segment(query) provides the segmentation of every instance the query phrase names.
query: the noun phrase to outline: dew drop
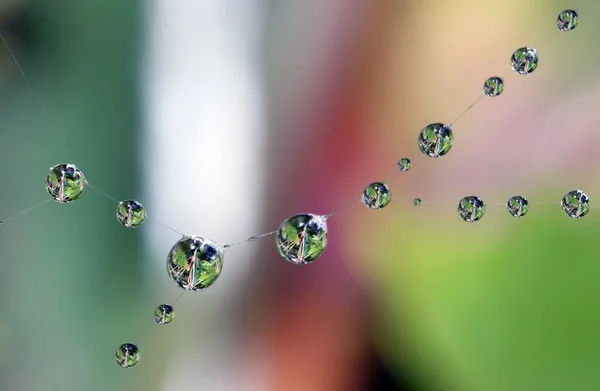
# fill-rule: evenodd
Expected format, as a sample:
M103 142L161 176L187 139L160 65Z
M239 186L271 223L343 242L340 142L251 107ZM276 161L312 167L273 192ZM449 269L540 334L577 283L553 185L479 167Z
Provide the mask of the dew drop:
M317 259L324 251L327 244L328 232L326 219L322 216L311 214L297 214L287 219L282 223L277 231L276 238L276 243L279 253L288 261L295 264L306 264L311 263Z
M391 201L391 191L388 185L384 182L375 182L368 185L363 192L361 201L367 206L372 209L381 209L387 206Z
M438 158L448 153L453 145L453 134L450 126L439 123L435 123L429 125L421 130L418 141L419 147L422 153L433 158Z
M422 202L423 201L419 198L415 198L413 201L413 205L416 206L416 207L421 206Z
M401 172L405 172L411 169L412 164L410 159L406 158L403 158L398 161L398 167Z
M137 201L133 200L120 201L117 207L117 218L120 223L124 226L128 228L135 228L139 226L143 223L146 218L146 214L145 209L142 204Z
M155 312L155 316L154 316L156 323L163 325L168 324L172 322L175 316L174 309L171 305L161 304L156 308Z
M197 237L184 237L174 244L169 253L167 259L167 270L169 275L178 286L189 291L195 291L207 288L213 284L217 279L221 272L223 265L224 250L222 246L210 240L195 236Z
M527 213L529 208L527 199L521 196L513 196L507 201L506 206L508 212L514 217L522 217Z
M563 198L561 202L561 206L564 211L569 217L574 218L580 218L586 215L589 211L590 206L590 202L589 198L583 191L579 190L573 190L566 194Z
M50 168L49 172L46 179L46 188L51 197L58 202L63 203L69 203L78 199L85 189L87 183L83 174L74 164L60 164Z
M577 26L579 21L579 15L577 11L573 10L564 10L558 15L557 22L557 28L561 31L570 31L574 30Z
M475 222L481 219L485 212L485 206L483 201L479 197L473 196L467 196L460 200L457 206L457 210L459 215L464 221L469 222Z
M125 343L119 347L116 351L116 361L118 365L124 368L130 368L136 365L140 358L140 353L138 348L136 345L129 343Z
M513 54L511 58L511 62L512 70L518 74L522 75L526 75L531 73L537 68L538 64L538 55L536 49L527 47L523 47L516 50Z
M503 92L504 88L504 82L502 78L498 77L490 77L485 81L483 89L485 95L489 97L494 97L499 96Z

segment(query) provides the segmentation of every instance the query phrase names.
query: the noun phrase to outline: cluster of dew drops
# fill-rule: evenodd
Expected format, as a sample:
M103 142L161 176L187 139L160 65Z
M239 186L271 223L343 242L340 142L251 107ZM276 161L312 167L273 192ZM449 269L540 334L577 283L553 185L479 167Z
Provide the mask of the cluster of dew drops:
M167 273L176 285L187 291L198 291L209 287L216 281L222 270L226 247L200 236L183 236L170 250L167 256ZM306 213L295 215L285 220L276 231L276 246L281 256L293 264L309 264L319 258L326 248L328 234L327 219L330 215L319 215ZM51 167L46 179L46 189L53 199L61 203L69 203L78 199L88 184L81 170L73 164L61 164ZM432 158L438 158L448 154L453 144L453 134L450 126L440 123L434 123L423 128L418 137L418 145L421 152ZM137 228L146 221L146 211L142 204L135 200L125 200L118 203L116 214L117 219L125 228ZM391 190L385 182L373 182L365 188L360 201L372 209L382 209L391 202ZM589 198L582 190L573 190L564 196L561 203L562 209L570 218L581 218L589 212ZM515 51L511 58L511 65L514 72L521 75L531 74L538 67L538 55L536 49L524 47ZM461 199L456 207L459 215L465 222L475 222L481 219L485 212L485 204L479 197L470 195ZM134 343L124 343L116 349L116 363L123 368L133 367L140 359L140 350ZM513 217L522 217L528 212L529 202L523 196L513 196L506 202L506 208ZM558 15L557 28L562 31L572 31L578 24L578 12L567 9ZM491 77L484 82L484 94L489 97L498 97L504 91L504 80L499 77ZM156 309L154 315L156 323L166 325L173 321L175 314L173 306L161 303ZM412 163L407 157L398 160L398 169L405 173L411 169ZM419 207L423 202L417 197L412 204Z

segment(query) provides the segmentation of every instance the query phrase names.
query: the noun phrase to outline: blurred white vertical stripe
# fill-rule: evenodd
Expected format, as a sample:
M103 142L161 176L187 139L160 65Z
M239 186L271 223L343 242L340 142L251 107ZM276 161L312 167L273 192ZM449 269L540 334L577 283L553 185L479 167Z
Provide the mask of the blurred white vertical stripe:
M259 0L155 0L149 3L147 22L147 50L143 68L145 154L144 161L146 193L145 202L150 216L186 234L204 236L223 244L234 242L256 233L263 211L258 206L264 191L264 162L262 150L265 146L264 105L259 64L261 31L264 14ZM245 262L230 262L226 255L224 272L215 285L206 291L194 293L193 308L180 305L180 311L192 311L187 318L193 317L201 307L202 316L195 315L194 324L181 327L209 328L211 337L198 347L182 339L178 355L171 357L163 390L193 389L230 390L252 390L252 381L231 376L234 348L228 349L228 328L216 328L211 320L220 318L219 312L230 288L250 266L252 245L243 251ZM147 248L152 253L146 274L166 273L165 257L169 249L178 238L155 224L148 224L145 231ZM242 384L224 384L225 378Z

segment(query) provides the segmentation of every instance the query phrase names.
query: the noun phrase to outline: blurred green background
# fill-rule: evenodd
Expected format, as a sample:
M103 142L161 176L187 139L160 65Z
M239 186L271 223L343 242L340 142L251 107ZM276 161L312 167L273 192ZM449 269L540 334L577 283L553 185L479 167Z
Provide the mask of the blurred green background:
M256 234L272 230L286 217L297 212L328 212L359 197L366 183L387 179L394 193L391 206L379 212L356 206L335 216L328 250L309 272L284 264L269 238L228 253L224 274L212 290L183 297L174 324L158 331L152 320L155 305L174 300L180 292L170 284L162 261L179 235L149 222L140 230L126 230L115 221L115 203L90 187L78 201L68 205L49 203L0 227L0 390L160 390L181 389L323 391L379 390L510 391L599 390L600 382L599 264L596 259L600 217L594 201L600 196L597 112L600 97L598 3L591 1L343 1L290 3L261 1L200 2L215 25L200 23L174 40L160 38L179 23L159 11L169 7L195 16L192 2L86 1L27 2L0 1L0 29L36 92L34 97L5 47L0 47L0 161L0 215L4 220L48 198L42 184L48 168L63 161L79 165L89 182L117 198L152 198L153 214L171 222L188 215L193 222L224 220L227 226L256 221ZM226 70L249 63L247 76L265 106L257 111L259 150L229 135L220 145L200 141L190 162L179 149L162 145L149 135L154 113L164 108L150 104L147 49L157 40L166 47L182 45L182 53L210 51L199 43L229 33L237 56L200 59ZM227 126L198 128L187 117L196 105L218 105L235 122L244 100L222 100L215 92L232 86L190 83L186 67L180 64L180 85L192 84L189 99L168 105L189 129L189 135L172 125L160 133L185 145L195 133L204 140L223 135ZM507 87L501 97L481 101L454 125L455 145L447 157L435 161L418 153L416 140L419 130L430 122L450 122L479 97L483 83L489 76L504 76ZM235 205L202 198L212 191L255 176L254 197L244 210L227 214ZM584 219L571 221L559 208L562 195L579 187L591 197L592 210ZM521 46L535 46L540 53L540 67L529 77L510 72L509 56ZM489 207L480 223L466 224L456 215L456 202L470 193L482 197ZM142 359L136 367L125 371L114 363L114 350L123 342L141 343ZM307 313L309 329L274 337L275 325L292 318L296 304ZM581 10L580 27L569 33L556 32L555 17L566 7ZM526 218L515 220L502 208L507 199L518 194L529 198L532 207ZM259 45L246 45L248 29L231 18L255 7L252 22L260 26ZM262 156L261 170L247 170L243 160L235 161L233 174L223 165L237 156L228 147ZM175 161L190 182L170 179L164 161ZM389 386L378 385L372 361L380 362L391 379ZM413 168L405 174L394 170L400 157L413 158ZM197 186L190 196L198 203L182 204L175 193L188 193L188 186ZM210 167L197 162L211 149L218 149ZM235 233L212 230L205 235L239 239ZM323 338L314 351L304 350L319 332ZM349 312L348 319L330 315L336 306ZM297 291L276 285L279 281L300 283ZM202 181L206 171L218 174L219 181ZM353 353L373 350L376 360ZM414 197L424 199L421 208L411 206ZM330 296L332 306L314 310ZM155 140L152 155L147 157L149 139ZM337 337L348 330L352 343ZM344 278L330 264L348 271ZM240 73L231 72L234 87ZM178 63L165 54L165 62Z

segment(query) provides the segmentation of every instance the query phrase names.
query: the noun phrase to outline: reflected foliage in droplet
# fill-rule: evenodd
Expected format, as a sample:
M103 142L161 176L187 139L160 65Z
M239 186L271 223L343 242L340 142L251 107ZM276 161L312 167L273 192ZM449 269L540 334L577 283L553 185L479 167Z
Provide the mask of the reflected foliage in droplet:
M386 183L382 182L375 182L368 185L363 192L361 201L367 206L372 209L381 209L387 206L391 201L391 191L389 187Z
M420 151L426 155L433 158L438 158L447 154L453 146L453 134L450 126L439 123L434 123L423 128L419 135L418 142Z
M82 172L74 164L60 164L50 168L49 172L46 179L46 188L51 197L58 202L63 203L69 203L74 201L79 198L85 189L86 181Z
M573 10L566 10L561 12L558 16L557 21L557 28L561 31L571 31L575 29L578 25L579 19L579 15L577 11Z
M409 171L412 165L411 160L407 158L403 158L398 161L398 167L401 172L404 172Z
M326 219L322 216L311 214L297 214L287 219L282 223L277 231L276 238L276 243L279 253L288 261L295 264L306 264L311 263L321 256L325 249L327 244L328 232Z
M483 89L485 95L489 97L494 97L498 96L503 92L504 88L504 80L499 77L490 77L485 81Z
M171 305L165 304L161 304L156 308L155 313L155 319L156 323L163 325L168 324L172 322L175 316L174 309Z
M177 242L171 249L167 258L167 270L169 275L177 285L186 290L191 291L195 291L207 288L215 282L220 274L223 266L224 251L222 247L213 241L195 236L197 237L184 237Z
M140 353L138 348L136 345L129 343L125 343L119 347L116 351L116 361L118 365L124 368L130 368L136 365L140 358Z
M513 54L511 58L511 62L512 70L516 73L520 75L526 75L532 73L538 66L538 54L535 48L524 47L516 50Z
M561 202L561 206L563 210L569 217L574 218L580 218L585 216L589 211L590 205L590 201L588 196L581 190L573 190L566 194L563 198Z
M457 211L459 215L464 221L469 222L475 222L481 219L485 212L485 206L483 201L479 197L473 196L467 196L460 200L457 206Z
M521 196L513 196L507 201L506 206L508 212L514 217L521 217L525 215L528 211L529 207L528 200Z
M146 218L146 214L145 209L140 202L133 200L120 201L117 207L117 218L120 223L124 226L128 228L135 228L139 226L144 222Z

